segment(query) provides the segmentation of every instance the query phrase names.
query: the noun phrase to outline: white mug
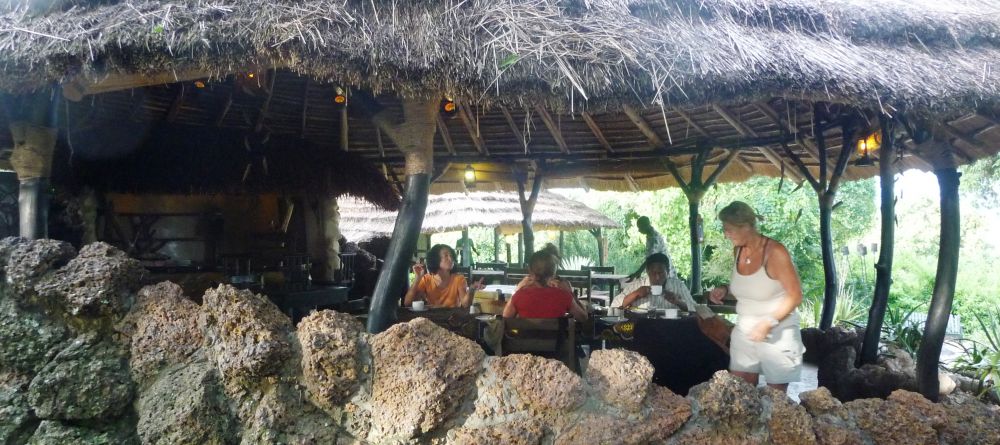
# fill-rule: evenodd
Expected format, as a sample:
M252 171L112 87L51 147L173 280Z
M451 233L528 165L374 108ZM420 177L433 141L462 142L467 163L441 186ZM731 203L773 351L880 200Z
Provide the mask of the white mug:
M678 318L679 314L678 309L674 308L666 308L668 309L664 309L664 318L669 319L674 319Z
M412 309L414 310L421 311L425 309L425 302L422 300L417 300L412 302Z
M653 295L661 295L663 292L663 286L661 285L653 285L651 286L650 287L652 296Z

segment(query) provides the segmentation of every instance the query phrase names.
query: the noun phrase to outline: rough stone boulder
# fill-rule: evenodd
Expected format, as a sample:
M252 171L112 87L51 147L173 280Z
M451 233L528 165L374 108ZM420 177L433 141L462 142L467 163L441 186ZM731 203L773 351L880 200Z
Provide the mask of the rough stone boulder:
M638 411L650 388L654 369L645 357L635 352L622 349L594 350L586 372L586 379L599 397L609 404L625 411L632 412Z
M27 398L27 390L30 379L13 373L0 374L0 444L11 444L24 443L32 434L37 425L37 420L30 408Z
M297 326L297 333L302 349L302 367L303 381L309 392L310 400L317 406L329 411L336 411L336 406L344 401L357 389L360 377L358 356L360 352L359 339L364 331L360 322L351 315L327 310L316 312L303 319Z
M865 442L854 421L840 401L834 398L827 388L820 387L816 390L800 393L801 406L813 417L814 431L816 435L817 443L825 445L859 445Z
M776 445L799 445L816 444L816 439L813 427L813 420L805 408L789 399L786 393L769 387L759 388L763 401L771 406L768 427L770 431L771 441Z
M485 354L474 342L456 335L423 318L418 318L407 323L394 325L371 339L372 360L375 365L371 391L371 410L373 414L368 440L381 441L391 438L406 440L433 430L443 425L467 396L471 394Z
M292 355L292 346L289 339L291 331L291 321L265 297L247 290L239 290L229 285L221 285L217 288L206 291L202 306L202 325L207 347L207 355L220 372L227 389L239 390L243 386L252 385L253 381L277 374L282 366Z
M67 312L76 316L99 317L120 317L128 311L132 303L132 297L139 284L142 275L144 271L139 262L118 249L104 242L96 242L83 247L77 256L53 274L43 277L35 287L40 297L62 301Z
M10 255L15 247L21 244L28 243L27 239L19 237L7 237L0 240L0 269L6 269Z
M13 371L32 375L38 372L59 351L59 346L69 335L66 327L59 320L37 313L19 309L14 300L2 297L4 291L0 290L0 372Z
M893 393L888 400L874 399L861 399L845 403L844 406L853 417L857 425L878 444L895 445L914 444L938 444L938 430L944 428L946 421L943 408L932 403L919 394L900 390Z
M92 428L67 424L56 421L42 421L28 442L28 445L67 445L72 444L101 445L136 445L140 443L134 432L134 425L130 425L126 422L109 425L103 428Z
M745 443L764 443L767 437L766 423L762 416L763 406L761 398L756 389L743 380L732 375L726 371L719 371L707 382L697 385L690 390L688 397L692 405L693 417L680 431L677 444L700 444L729 443L729 438L738 437Z
M215 369L205 361L194 361L167 368L153 384L138 397L134 406L138 415L137 432L143 444L199 444L218 445L236 442L238 426L232 418Z
M555 444L606 443L631 444L663 443L691 417L690 403L684 398L663 387L653 385L646 399L642 416L621 417L612 415L588 412L573 420L569 427L556 438Z
M941 432L941 442L949 444L1000 444L1000 406L982 404L971 395L960 392L955 392L944 398L940 405L944 410L949 421L945 425Z
M833 394L843 402L866 398L886 398L894 391L901 389L912 391L917 391L917 382L914 374L908 374L877 365L864 365L860 368L850 369L844 374L840 375L833 388L837 390Z
M46 239L21 242L8 241L6 245L9 249L9 254L6 258L5 277L12 295L20 305L37 304L35 286L47 273L66 264L75 256L76 250L67 242Z
M526 354L516 354L491 360L486 369L496 377L493 381L482 383L502 389L503 385L513 391L520 403L515 409L539 412L551 410L558 411L566 411L574 409L584 402L586 395L583 389L582 379L559 361Z
M200 309L198 305L184 296L181 287L171 282L162 282L155 285L143 287L139 292L136 304L118 326L119 331L130 338L130 366L133 377L138 383L143 383L161 369L168 366L188 361L190 357L202 347L204 338L198 325Z
M336 444L340 432L332 418L307 401L303 395L303 389L294 384L285 382L279 382L275 384L266 384L261 386L261 397L251 413L243 419L242 435L240 442L245 444Z
M80 420L111 418L121 414L132 400L134 389L129 373L125 352L122 347L93 333L80 336L68 343L66 347L33 378L28 391L29 401L37 416L43 419Z
M450 445L468 445L491 444L520 445L535 445L540 444L545 432L540 422L528 419L518 419L499 425L494 425L477 428L461 428L454 431L450 434L446 443Z

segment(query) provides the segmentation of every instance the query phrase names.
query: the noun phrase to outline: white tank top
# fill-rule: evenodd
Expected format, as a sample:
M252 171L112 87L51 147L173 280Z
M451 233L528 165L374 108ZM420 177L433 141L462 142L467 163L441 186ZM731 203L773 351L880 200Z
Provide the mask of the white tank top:
M765 317L773 314L780 305L781 300L786 296L786 291L780 282L768 276L766 270L767 258L767 241L765 241L764 252L764 258L760 267L757 271L748 275L738 273L738 265L734 264L729 287L730 291L736 298L737 327L748 333L757 323ZM780 325L798 322L798 317L790 316L780 321ZM739 260L739 255L737 251L737 264Z

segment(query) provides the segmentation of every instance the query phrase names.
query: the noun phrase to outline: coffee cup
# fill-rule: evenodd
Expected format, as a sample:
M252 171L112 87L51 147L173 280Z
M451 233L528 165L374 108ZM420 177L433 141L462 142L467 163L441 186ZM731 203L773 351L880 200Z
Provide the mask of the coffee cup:
M678 309L674 308L667 308L669 309L664 309L664 318L667 319L674 319L678 318L679 314L679 313Z
M653 295L661 295L663 292L663 286L661 285L653 285L651 286L650 287L652 296Z
M412 302L412 309L414 310L421 311L425 309L425 302L422 300L417 300Z

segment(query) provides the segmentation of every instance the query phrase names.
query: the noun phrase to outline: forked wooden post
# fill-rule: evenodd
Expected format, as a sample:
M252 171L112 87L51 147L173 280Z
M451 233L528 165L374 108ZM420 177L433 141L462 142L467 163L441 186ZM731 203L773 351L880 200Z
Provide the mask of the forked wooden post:
M894 244L895 210L894 177L893 163L896 155L892 120L883 115L881 119L882 145L879 152L880 184L881 194L881 244L878 262L875 266L876 270L875 287L860 356L860 364L872 364L876 363L881 332L888 303L888 297L891 284Z
M525 196L525 184L527 180L526 173L519 174L516 178L518 187L520 207L522 212L523 254L523 261L534 252L534 240L532 224L532 215L542 183L544 179L544 161L537 161L530 195Z
M56 105L61 95L48 90L41 91L18 97L3 97L4 105L10 120L9 124L14 146L10 162L18 176L19 184L18 206L19 210L19 233L21 237L29 239L39 239L48 237L49 180L58 131L56 122L57 110Z

